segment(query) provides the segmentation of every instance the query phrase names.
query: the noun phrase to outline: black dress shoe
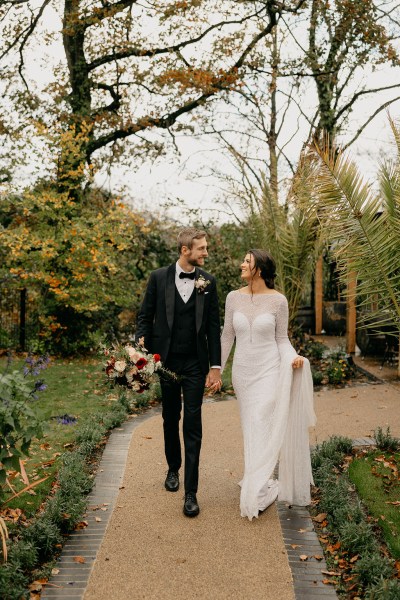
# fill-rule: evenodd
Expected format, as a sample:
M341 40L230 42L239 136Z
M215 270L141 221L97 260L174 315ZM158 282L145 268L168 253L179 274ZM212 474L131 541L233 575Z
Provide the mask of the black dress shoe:
M185 498L183 510L184 514L189 517L194 517L198 515L199 513L199 506L197 502L196 494L192 492L190 492L185 494Z
M168 491L173 492L174 492L178 491L179 487L179 473L171 470L169 470L165 481L165 487Z

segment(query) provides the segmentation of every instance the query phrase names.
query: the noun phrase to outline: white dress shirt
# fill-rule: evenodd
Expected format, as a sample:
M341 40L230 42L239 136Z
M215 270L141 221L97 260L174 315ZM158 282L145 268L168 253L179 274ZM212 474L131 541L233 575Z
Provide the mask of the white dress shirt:
M176 263L175 284L177 289L183 301L184 301L186 304L194 290L194 285L195 279L181 278L179 276L181 272L186 272L180 266L178 262ZM195 268L189 273L195 273Z

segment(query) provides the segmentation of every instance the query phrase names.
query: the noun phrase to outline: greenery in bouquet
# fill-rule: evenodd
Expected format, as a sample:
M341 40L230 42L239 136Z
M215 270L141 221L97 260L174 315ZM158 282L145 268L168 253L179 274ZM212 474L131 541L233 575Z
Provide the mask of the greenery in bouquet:
M152 354L147 351L143 344L142 338L138 344L131 344L123 345L115 344L110 348L103 348L104 355L107 359L104 369L107 377L107 380L115 385L119 385L132 390L137 393L141 393L148 389L155 379L155 374L175 379L177 376L162 365L160 354Z

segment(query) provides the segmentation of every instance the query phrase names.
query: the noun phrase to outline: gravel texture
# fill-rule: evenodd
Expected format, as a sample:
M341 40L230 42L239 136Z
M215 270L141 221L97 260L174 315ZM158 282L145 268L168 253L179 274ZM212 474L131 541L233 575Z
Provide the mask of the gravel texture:
M258 518L251 522L239 516L239 482L242 469L242 444L237 403L231 400L217 403L206 403L203 408L203 444L200 469L200 484L198 496L200 515L191 519L182 515L183 492L171 493L164 490L165 467L163 454L162 423L160 416L153 417L138 427L134 432L128 457L124 482L95 564L85 596L85 600L168 599L235 599L292 600L294 596L291 576L276 508L272 506Z

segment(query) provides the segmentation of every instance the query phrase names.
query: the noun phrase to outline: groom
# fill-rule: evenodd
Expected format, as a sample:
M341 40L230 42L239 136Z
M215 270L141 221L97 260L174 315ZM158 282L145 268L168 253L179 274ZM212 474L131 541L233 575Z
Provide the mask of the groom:
M186 516L195 517L200 513L197 499L199 460L202 437L201 408L205 385L213 390L219 389L221 382L220 370L221 358L218 302L215 278L201 268L208 255L206 233L194 228L185 228L178 235L179 260L172 265L158 269L151 273L143 302L139 311L137 320L136 341L144 336L144 345L150 353L159 353L164 366L179 376L179 381L161 379L162 406L165 452L168 468L165 487L168 491L175 492L179 490L179 471L182 462L179 429L182 405L181 392L183 396L183 434L185 457L184 479L185 495L183 511Z

